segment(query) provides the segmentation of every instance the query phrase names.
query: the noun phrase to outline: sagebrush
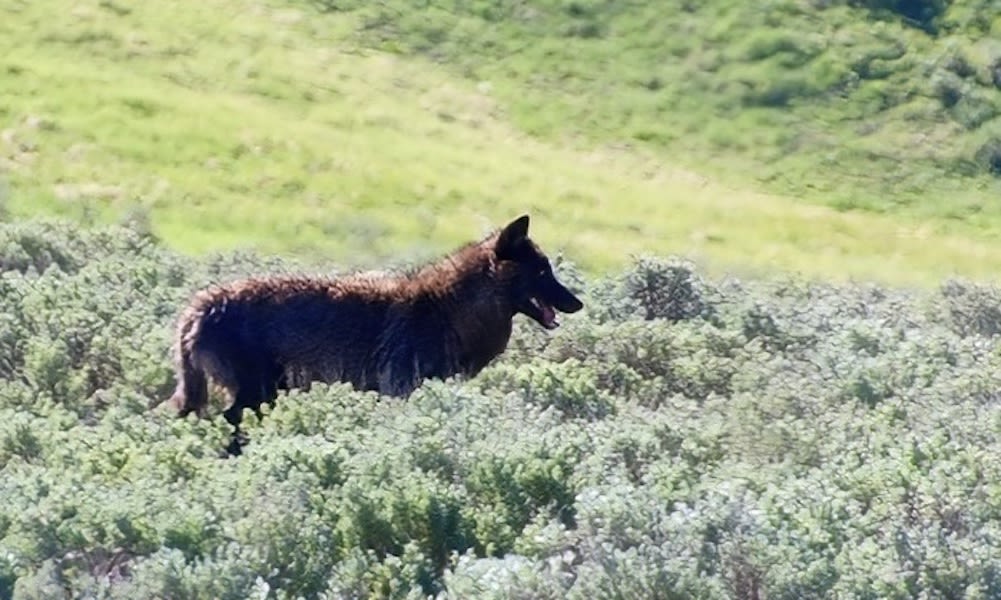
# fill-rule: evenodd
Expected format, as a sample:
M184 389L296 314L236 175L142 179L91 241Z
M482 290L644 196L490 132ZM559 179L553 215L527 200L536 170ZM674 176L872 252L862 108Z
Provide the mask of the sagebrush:
M587 307L552 334L519 320L508 353L473 379L427 383L404 402L331 384L283 396L263 420L247 420L254 442L239 459L221 457L228 430L222 421L183 421L155 401L171 393L170 327L185 298L199 286L244 275L298 271L301 265L240 253L189 260L166 250L154 239L129 229L81 230L58 223L0 224L0 547L0 598L182 598L843 598L1001 598L1001 446L998 289L954 280L929 293L862 285L830 286L790 278L754 281L704 278L692 265L669 258L645 257L617 276L598 281L561 262L560 278L573 283Z

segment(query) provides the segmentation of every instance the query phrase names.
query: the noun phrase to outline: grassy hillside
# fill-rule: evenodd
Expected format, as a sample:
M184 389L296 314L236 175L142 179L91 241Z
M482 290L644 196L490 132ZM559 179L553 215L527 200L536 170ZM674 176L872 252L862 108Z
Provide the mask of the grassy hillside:
M430 382L405 403L324 385L282 398L261 422L248 413L249 447L237 460L221 457L230 431L215 406L208 420L179 420L159 401L172 391L168 346L171 320L193 287L238 274L292 268L288 263L230 254L200 261L178 256L135 232L19 224L0 227L0 598L178 598L223 600L253 598L622 599L1001 598L1001 475L998 392L1001 387L1001 289L954 281L921 295L872 286L714 280L678 261L646 259L606 279L582 277L566 264L561 274L583 295L587 308L550 333L519 316L509 352L472 381Z
M951 218L977 218L985 210L993 221L1001 213L990 195L998 193L1001 170L1001 5L996 0L832 1L771 0L760 4L726 0L641 2L539 0L518 4L438 0L417 11L404 2L315 2L336 12L358 15L364 24L355 37L365 43L411 55L425 56L471 79L490 82L520 128L551 137L582 135L594 140L635 144L711 176L823 202L831 206Z
M1001 270L997 241L997 185L990 173L997 95L990 81L998 31L988 3L950 7L936 18L938 37L889 16L835 3L822 10L809 4L667 3L429 3L419 11L406 2L350 3L215 0L141 4L99 0L55 4L0 0L0 88L0 173L3 204L10 215L61 214L88 222L143 218L173 247L194 253L245 245L356 264L402 255L411 260L447 250L524 211L533 212L538 236L551 249L562 249L592 273L623 266L632 252L684 253L707 263L714 272L789 269L817 276L929 284L954 273L987 278Z

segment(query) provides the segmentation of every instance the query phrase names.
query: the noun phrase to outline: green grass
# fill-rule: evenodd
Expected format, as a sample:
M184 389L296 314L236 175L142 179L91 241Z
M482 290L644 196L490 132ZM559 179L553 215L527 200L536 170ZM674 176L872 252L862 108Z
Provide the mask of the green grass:
M673 161L744 186L748 181L774 192L808 198L832 206L947 218L986 210L995 221L999 213L990 195L998 193L999 152L986 152L1001 138L1001 79L1001 23L995 3L977 0L949 6L922 27L916 27L914 6L944 4L933 0L909 2L806 2L782 0L748 4L730 0L647 2L541 1L504 9L489 3L438 1L425 12L408 9L405 2L360 3L353 11L368 24L359 36L365 43L428 57L463 75L493 83L520 127L554 137L571 131L594 140L627 142L660 151ZM899 6L903 16L890 10L868 10L882 5Z
M902 113L931 103L920 98L865 121L881 132L844 145L854 121L842 128L836 101L828 98L800 110L800 98L780 110L726 103L743 97L730 88L711 93L720 80L738 86L737 71L757 82L771 80L788 44L823 43L818 31L787 42L779 31L742 35L771 18L720 5L691 13L660 7L665 19L648 21L653 4L632 12L598 3L578 14L541 1L535 18L492 21L489 13L436 4L423 13L389 2L332 13L318 13L312 5L278 2L40 3L0 0L0 88L0 176L7 181L6 208L15 218L51 213L99 223L142 214L171 246L193 254L244 246L353 264L415 260L446 251L525 211L534 214L533 233L550 252L561 250L591 272L618 268L637 252L676 253L699 259L715 272L792 270L816 277L928 284L954 274L986 279L998 272L996 183L976 172L956 174L959 158L994 122L959 136L947 120L914 133L903 126ZM887 164L905 164L918 135L932 135L945 159L893 172ZM923 32L889 24L872 26L876 39L859 42L868 49L901 34L918 52L932 44ZM850 9L835 6L829 14L835 24L848 23ZM829 45L811 59L811 69L841 68L813 63L839 50ZM868 83L854 93L864 98L877 93ZM605 23L591 36L587 20ZM855 96L846 111L866 108ZM796 16L788 2L774 8Z

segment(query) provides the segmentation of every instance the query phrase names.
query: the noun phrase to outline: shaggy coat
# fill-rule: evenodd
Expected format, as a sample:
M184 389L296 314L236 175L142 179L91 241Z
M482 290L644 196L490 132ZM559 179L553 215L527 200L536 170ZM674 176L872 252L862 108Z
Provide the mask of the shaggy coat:
M363 273L338 278L276 277L246 279L197 292L179 319L175 345L177 387L172 399L182 417L193 412L202 417L207 410L209 378L225 389L233 401L224 414L238 436L242 410L247 407L260 414L261 403L273 403L280 389L308 386L310 381L347 382L360 390L373 390L391 396L407 397L424 379L474 375L507 348L515 313L524 313L549 330L557 326L556 311L577 312L584 305L555 278L548 259L527 235L529 220L525 215L481 241L464 246L438 262L402 275Z

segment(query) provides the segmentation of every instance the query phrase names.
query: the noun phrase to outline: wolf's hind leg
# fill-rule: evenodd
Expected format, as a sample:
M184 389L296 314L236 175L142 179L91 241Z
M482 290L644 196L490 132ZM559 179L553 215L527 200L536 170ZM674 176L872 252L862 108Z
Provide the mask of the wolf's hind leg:
M279 378L282 372L276 364L266 365L258 363L252 367L242 368L239 377L239 384L233 402L224 413L224 418L234 427L233 440L230 446L232 454L240 454L240 449L248 442L248 438L240 429L244 408L252 410L258 419L262 420L264 415L261 409L262 404L266 402L273 407L278 392Z
M241 429L244 408L250 408L258 411L261 401L261 394L259 384L249 377L243 376L231 404L222 414L226 420L233 428L232 441L229 447L230 454L241 455L241 448L247 443L248 439Z

